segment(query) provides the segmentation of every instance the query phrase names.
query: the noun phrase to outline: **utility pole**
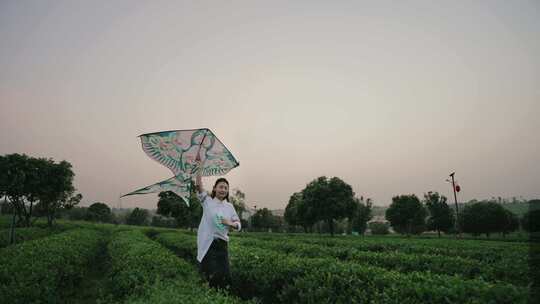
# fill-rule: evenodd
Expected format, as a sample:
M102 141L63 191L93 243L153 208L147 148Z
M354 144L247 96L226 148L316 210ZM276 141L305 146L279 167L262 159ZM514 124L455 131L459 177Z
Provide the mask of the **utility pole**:
M455 224L456 238L458 237L458 233L461 238L461 234L458 227L460 226L458 225L459 219L459 211L458 207L456 190L454 177L455 173L456 172L453 172L449 175L452 179L452 187L454 195L455 203L456 215Z

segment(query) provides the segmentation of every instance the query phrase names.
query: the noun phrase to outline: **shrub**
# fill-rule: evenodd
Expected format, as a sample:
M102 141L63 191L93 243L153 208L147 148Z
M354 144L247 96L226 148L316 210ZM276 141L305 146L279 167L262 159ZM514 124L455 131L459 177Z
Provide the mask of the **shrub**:
M48 237L30 241L0 249L0 299L6 303L30 303L55 302L61 300L61 289L69 289L76 285L84 276L88 270L88 265L98 253L103 237L98 231L86 229L76 229Z
M370 224L369 222L369 227L373 235L385 235L389 234L389 226L387 223L381 222L371 222Z

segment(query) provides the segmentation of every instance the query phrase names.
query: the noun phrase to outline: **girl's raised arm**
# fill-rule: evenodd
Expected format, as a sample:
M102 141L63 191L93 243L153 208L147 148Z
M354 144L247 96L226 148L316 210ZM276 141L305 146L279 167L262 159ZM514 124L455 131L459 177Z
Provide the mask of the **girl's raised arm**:
M196 188L198 193L203 193L204 190L202 182L202 178L200 173L197 173L196 178Z
M202 166L200 158L200 154L196 156L196 161L198 162L199 168L196 174L196 179L195 184L196 182L196 188L198 193L203 193L204 190L202 182Z

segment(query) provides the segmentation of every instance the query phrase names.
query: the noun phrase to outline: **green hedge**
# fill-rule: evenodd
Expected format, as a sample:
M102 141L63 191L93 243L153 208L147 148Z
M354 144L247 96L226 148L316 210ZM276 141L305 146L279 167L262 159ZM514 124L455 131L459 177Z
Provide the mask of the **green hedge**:
M316 271L307 271L305 275L295 278L294 283L286 287L280 296L281 302L286 303L362 303L366 302L373 303L492 303L527 303L528 294L527 289L507 284L492 284L479 280L464 280L458 277L438 275L427 272L412 272L406 274L370 266L336 262L327 264Z
M233 243L230 247L231 267L234 293L244 298L258 298L264 303L353 303L367 301L377 303L442 303L526 303L527 289L503 283L489 283L482 280L464 280L459 277L435 274L428 272L416 272L402 273L360 263L342 262L335 258L310 258L289 256L275 251L270 248L260 248ZM187 251L193 250L195 239L191 236L171 234L157 240L166 240L166 245L185 257Z
M124 299L126 303L238 303L242 301L211 289L203 283L193 265L179 258L158 243L153 241L144 235L142 230L118 232L108 245L109 252L111 259L111 269L110 278L115 298L120 300Z
M129 294L142 294L147 286L152 284L161 279L175 279L185 277L194 277L194 271L192 266L181 260L157 243L149 239L140 230L118 232L108 245L108 250L111 260L111 270L110 277L112 281L113 291L114 295L118 298L122 298Z
M0 229L10 228L12 221L12 215L0 215Z
M478 280L464 280L458 277L421 272L401 273L367 265L344 262L329 258L311 259L292 257L267 250L239 246L232 255L234 286L236 291L241 294L248 290L252 290L267 303L273 303L278 300L283 303L312 303L317 299L316 303L357 303L369 298L376 302L385 303L389 299L403 303L441 303L445 298L448 303L526 303L527 289L507 284L493 284ZM280 294L274 295L280 290L280 286L284 286ZM311 298L307 296L317 294Z
M180 280L165 282L157 281L154 285L148 286L144 295L130 297L123 303L130 304L145 304L149 303L156 304L177 304L175 303L196 304L198 303L203 304L233 304L246 303L236 298L203 285L195 278L191 278L184 281Z
M22 228L15 228L14 235L14 244L20 243L25 241L37 239L45 237L59 233L64 231L69 228L63 227L43 228L38 227ZM10 245L10 229L0 229L0 248L5 247Z
M263 241L245 238L237 241L242 245L268 249L301 257L333 257L340 260L370 265L403 272L417 271L423 269L439 274L452 275L459 275L466 279L479 278L494 282L505 282L526 287L530 281L527 264L519 268L509 259L503 259L497 262L487 263L472 259L430 254L412 254L395 251L382 252L374 251L363 251L346 246L328 246L295 242L286 240L269 240Z
M197 252L197 245L196 240L194 237L183 234L175 233L161 233L155 236L155 240L171 250L179 256L192 262L196 262Z
M531 276L528 263L530 243L518 243L444 239L415 239L372 237L336 237L301 235L296 234L288 235L264 234L245 234L238 238L242 241L269 241L279 244L286 251L286 246L294 247L301 244L321 246L334 249L338 252L351 249L363 252L373 252L385 255L389 253L429 256L439 256L443 258L468 260L470 264L482 265L478 268L474 267L469 271L456 265L457 272L466 277L481 277L491 281L502 281L524 286L529 284ZM432 271L444 274L452 274L439 267L434 260Z
M513 256L514 257L526 256L529 247L529 243L521 243L499 242L479 240L432 239L402 238L374 236L359 237L343 236L331 237L324 235L286 234L250 233L248 234L238 234L239 238L244 239L270 240L272 241L293 240L297 243L304 243L328 246L351 247L359 250L381 252L396 251L404 253L432 254L475 259L485 262L493 262Z
M102 234L95 230L75 229L63 233L6 247L0 250L0 299L6 303L32 303L55 302L59 300L64 289L70 290L83 279L88 269L89 264L97 254L102 240Z

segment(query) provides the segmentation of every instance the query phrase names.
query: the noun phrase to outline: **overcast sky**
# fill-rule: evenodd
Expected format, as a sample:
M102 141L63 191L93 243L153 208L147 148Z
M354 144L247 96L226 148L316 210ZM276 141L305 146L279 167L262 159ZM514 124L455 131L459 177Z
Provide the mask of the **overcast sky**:
M0 11L0 154L18 153L69 161L76 172L75 187L84 195L82 206L100 201L116 207L120 195L171 177L170 171L144 155L137 136L146 132L209 127L240 161L240 166L226 175L233 188L240 188L246 195L249 206L284 208L292 194L319 176L338 176L353 187L355 194L373 198L376 205L388 205L394 195L437 191L451 198L451 188L445 180L453 170L462 189L458 200L483 199L494 196L540 198L540 1L131 1L1 1ZM124 197L120 202L123 207L156 208L157 195ZM207 178L207 189L215 179Z

